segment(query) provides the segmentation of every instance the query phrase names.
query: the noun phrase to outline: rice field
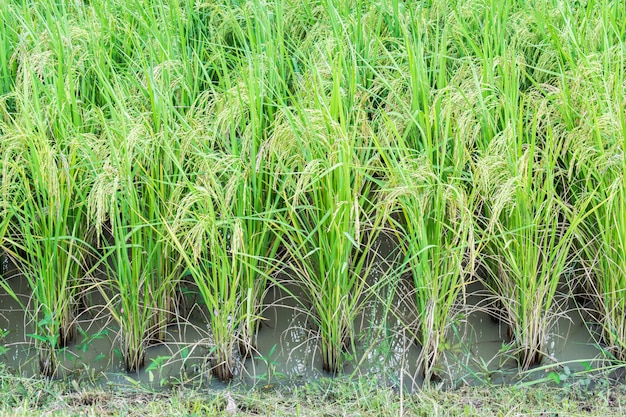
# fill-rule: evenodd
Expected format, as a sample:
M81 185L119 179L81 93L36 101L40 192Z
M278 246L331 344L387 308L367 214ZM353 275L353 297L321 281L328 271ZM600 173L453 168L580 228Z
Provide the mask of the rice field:
M117 347L103 356L119 356L126 373L158 368L160 360L145 361L154 346L170 344L170 357L200 356L202 371L223 382L238 378L244 361L263 361L268 381L277 364L258 338L272 326L268 317L278 311L304 318L301 345L314 346L311 366L333 376L375 363L414 368L424 382L450 376L454 353L471 351L478 330L470 318L480 314L500 325L499 348L490 358L470 356L486 365L506 361L521 375L559 363L551 352L555 334L567 339L558 325L576 316L588 331L596 356L614 367L626 362L626 11L621 2L605 0L451 0L215 0L5 1L0 6L0 293L20 307L25 343L3 347L2 354L28 346L35 354L39 374L48 377L64 375L63 355L69 347L84 346L86 316L100 319L89 335L112 333ZM196 320L200 316L202 336L172 339L172 330ZM384 348L395 353L396 365L380 359Z

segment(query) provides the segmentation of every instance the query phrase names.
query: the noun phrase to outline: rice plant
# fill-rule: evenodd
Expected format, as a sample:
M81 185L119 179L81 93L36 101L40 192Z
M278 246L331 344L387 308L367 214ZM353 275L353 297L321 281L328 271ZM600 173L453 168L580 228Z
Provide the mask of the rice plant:
M162 97L160 90L167 87L160 85L161 77L168 79L169 71L162 69L157 77L152 70L140 71L137 76L123 80L108 78L107 65L96 68L96 75L105 94L101 98L113 111L110 115L100 111L98 126L102 126L101 136L92 142L88 158L93 176L91 189L87 198L90 224L96 231L99 245L102 249L108 280L96 284L107 300L109 310L120 326L124 359L127 370L133 371L142 366L147 344L165 340L167 325L177 310L175 301L181 272L174 248L170 243L165 223L173 218L175 205L180 199L185 153L188 148L182 139L187 129L160 128L161 121L179 117L174 107L156 108L150 97ZM127 102L121 98L130 91L140 100Z
M148 344L166 341L168 325L178 312L177 300L182 269L176 250L171 242L166 224L172 221L184 187L185 179L194 174L185 172L187 154L193 134L190 126L182 121L184 110L190 108L198 93L199 81L193 71L199 71L197 56L188 56L188 36L193 27L191 16L185 13L188 4L172 4L171 8L144 8L138 15L124 3L112 13L103 5L95 5L95 13L109 18L98 23L106 28L116 24L112 29L116 36L105 39L94 39L93 44L108 43L115 52L101 56L93 70L98 90L94 98L100 136L93 141L89 158L92 168L93 186L88 197L90 223L96 229L104 257L108 258L105 264L108 280L96 284L105 296L112 316L119 323L126 368L132 372L142 366ZM157 27L167 27L148 44L144 36ZM183 60L196 63L190 66L182 65Z
M247 323L247 314L252 314L248 306L254 305L245 299L253 296L252 289L245 287L242 282L249 271L256 272L253 265L259 261L251 258L242 248L246 245L244 231L245 219L235 217L232 212L233 199L238 197L239 179L240 172L231 170L233 159L219 154L205 153L203 157L203 165L206 169L189 188L180 202L176 217L169 230L171 239L184 262L187 272L192 276L204 303L211 334L211 373L219 379L226 381L232 379L234 370L234 350L238 343L242 327Z
M58 37L56 38L30 21L23 21L25 32L32 36L40 36L44 41L40 43L24 42L14 58L19 64L15 81L15 90L11 97L11 106L5 107L1 148L5 156L2 172L5 213L10 213L11 220L8 233L8 250L33 293L27 312L34 322L36 331L32 336L39 352L39 361L42 374L50 377L57 370L56 349L66 346L73 338L75 326L75 309L85 269L85 255L87 250L85 220L86 167L83 163L82 133L75 126L80 117L77 111L66 113L61 110L76 97L77 91L73 83L64 84L74 74L57 65L60 56L71 53L71 48ZM6 282L3 287L17 299ZM66 25L60 25L59 30L65 29Z
M377 286L382 285L384 280L374 284L370 278L373 266L370 251L374 249L376 240L385 225L386 212L375 209L372 173L372 161L361 162L356 158L355 145L357 130L345 131L326 114L314 112L295 115L306 121L301 125L293 120L292 134L298 136L315 158L307 162L301 170L291 175L285 192L286 209L281 230L281 238L291 259L287 261L299 284L303 287L312 306L315 320L320 332L323 369L336 374L342 370L346 350L352 349L355 338L354 322ZM319 126L316 131L304 130L305 126Z
M624 247L624 214L626 193L622 178L616 178L613 184L607 184L607 187L597 191L601 206L594 212L593 227L584 235L589 237L586 247L587 258L589 263L589 283L587 287L591 290L597 311L597 317L602 329L602 341L614 359L621 361L626 360L626 298L624 293L626 293ZM593 239L589 236L593 232Z
M242 265L243 275L240 283L244 294L250 294L245 299L245 318L241 325L240 351L244 357L251 357L255 347L255 336L260 324L260 314L268 278L275 266L262 260L274 258L277 254L279 241L274 236L272 225L276 213L281 207L282 197L280 191L282 184L279 180L278 163L268 137L268 131L273 122L276 103L272 100L284 87L285 80L278 61L260 57L261 52L253 51L248 52L258 59L250 59L239 70L246 82L237 84L217 94L211 108L216 115L215 150L225 150L234 157L233 164L241 171L236 174L238 179L233 185L232 207L229 216L241 223L240 230L243 235L243 244L235 256ZM259 48L253 41L249 48ZM248 17L247 24L252 25ZM253 37L258 42L262 41Z
M168 207L181 196L175 191L177 184L174 179L164 176L163 167L169 160L166 152L160 153L161 148L157 139L119 148L113 155L97 168L100 173L94 180L94 185L88 197L90 222L99 232L99 238L107 263L105 264L108 280L97 284L105 298L111 314L120 327L123 353L126 369L133 372L143 365L147 343L156 340L163 340L167 323L176 308L174 303L178 280L182 271L178 269L179 262L175 259L174 248L169 242L164 221L173 216ZM161 154L161 166L145 165L146 158ZM128 133L140 139L143 127L139 125ZM117 135L110 133L111 149L116 148ZM106 239L105 233L111 237L111 245ZM125 137L131 144L133 137ZM92 161L95 165L101 161Z
M410 317L405 317L406 324L422 349L418 366L428 381L433 375L441 354L449 344L447 338L450 326L454 321L465 292L466 274L473 266L473 227L470 204L463 188L458 182L442 183L426 158L408 159L390 175L394 175L392 196L398 207L399 217L396 227L400 234L403 258L396 271L402 276L408 275L413 285L409 293Z
M624 257L624 214L626 206L626 185L624 177L626 170L623 155L626 120L622 107L625 56L623 50L610 48L605 54L590 54L585 57L589 63L584 77L567 79L568 88L561 88L559 100L571 103L571 110L563 117L575 126L566 132L568 140L567 162L570 167L571 198L583 219L578 236L578 245L585 274L581 289L592 301L592 316L599 324L601 329L599 341L613 359L620 361L626 359L625 337L626 333L626 261ZM606 43L613 34L608 24L602 26ZM589 118L575 122L578 114L586 114Z
M365 39L369 30L382 30L382 22L369 10L333 2L323 2L318 8L311 8L311 14L324 13L328 19L312 27L304 36L303 44L310 45L310 50L298 55L298 62L305 70L294 85L294 105L282 109L279 122L274 126L273 139L279 142L283 152L288 183L285 194L286 208L279 233L289 256L288 265L307 296L320 337L323 369L331 373L341 373L347 355L354 351L356 340L354 322L372 297L389 283L387 277L374 279L375 258L371 253L376 247L376 241L387 225L388 205L382 204L384 184L383 168L376 150L371 145L372 136L371 111L379 97L368 90L378 66L379 43L367 43Z
M26 139L13 136L14 140L25 141L21 160L6 167L18 173L14 179L20 184L20 199L11 201L10 214L12 224L8 242L10 253L32 292L31 302L27 307L35 323L35 332L32 336L39 352L40 370L43 375L50 376L54 374L58 365L56 359L56 349L66 346L73 338L75 331L75 311L82 278L85 271L84 255L87 247L82 239L85 223L80 184L75 183L80 180L81 165L76 162L76 153L64 154L53 149L45 138L33 135ZM19 301L8 285L3 282L3 287Z
M476 165L483 169L474 174L484 176L489 188L481 190L483 209L486 217L484 255L484 263L489 271L489 278L485 281L502 309L502 319L509 325L509 334L520 365L524 369L540 363L546 353L545 342L559 311L559 284L571 265L571 249L576 223L569 214L570 209L560 197L556 189L561 173L556 164L558 152L557 140L548 126L546 131L540 133L544 140L538 140L540 106L532 119L509 128L493 142L489 151Z

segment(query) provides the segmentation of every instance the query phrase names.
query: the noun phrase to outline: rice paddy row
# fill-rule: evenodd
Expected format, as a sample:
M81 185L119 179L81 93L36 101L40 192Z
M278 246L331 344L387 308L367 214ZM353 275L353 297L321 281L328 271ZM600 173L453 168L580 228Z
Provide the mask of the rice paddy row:
M501 1L253 0L204 2L191 0L71 2L7 0L0 7L0 249L18 268L33 295L25 310L37 327L34 336L42 375L54 375L58 350L72 341L83 294L97 290L120 330L125 366L130 372L143 366L148 340L163 340L165 325L178 318L182 279L192 279L208 316L212 340L212 373L222 381L233 378L233 352L253 356L267 286L284 284L278 278L285 271L302 290L320 336L323 366L327 372L340 373L356 338L354 321L372 299L395 315L390 303L401 282L411 284L412 312L404 325L422 349L420 367L427 380L432 376L469 282L479 280L490 292L490 313L508 324L510 343L522 370L541 363L548 333L568 297L583 293L590 301L588 308L602 330L599 342L616 362L626 360L626 111L624 107L626 11L617 1ZM381 278L375 254L381 235L393 236L399 244ZM19 300L5 276L0 286Z

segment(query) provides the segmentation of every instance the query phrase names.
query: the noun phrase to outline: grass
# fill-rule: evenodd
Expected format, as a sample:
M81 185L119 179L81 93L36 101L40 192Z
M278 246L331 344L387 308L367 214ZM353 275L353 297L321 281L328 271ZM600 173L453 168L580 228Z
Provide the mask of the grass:
M0 413L9 416L34 415L104 415L108 416L133 415L223 415L230 399L237 407L237 415L336 415L357 416L368 415L387 416L410 415L464 416L503 415L518 416L548 414L560 414L582 416L615 416L623 414L626 401L624 390L620 387L598 389L594 391L585 391L575 387L566 388L466 387L458 390L444 391L434 388L427 388L418 393L401 395L388 389L382 389L372 380L326 379L296 387L285 387L272 390L244 390L210 391L178 390L167 393L152 392L138 388L121 391L11 376L3 372L1 380Z

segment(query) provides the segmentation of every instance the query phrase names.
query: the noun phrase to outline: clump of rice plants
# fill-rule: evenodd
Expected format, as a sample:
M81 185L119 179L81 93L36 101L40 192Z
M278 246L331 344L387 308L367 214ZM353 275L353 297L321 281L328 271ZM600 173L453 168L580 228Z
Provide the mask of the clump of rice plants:
M599 174L604 178L600 180L604 187L594 187L592 201L598 204L594 209L587 204L585 208L591 216L584 224L585 230L581 235L584 239L583 251L587 274L585 288L591 293L594 306L594 316L601 327L601 341L612 358L622 362L626 359L626 258L624 254L625 236L624 210L626 209L626 186L623 174L613 175L606 173ZM609 178L613 178L611 183Z
M580 248L580 256L585 273L581 289L592 301L591 314L601 327L599 341L611 358L618 361L626 361L626 217L626 163L624 159L624 135L626 120L622 107L624 78L623 64L625 60L622 50L611 49L604 55L588 55L590 63L586 78L569 80L570 88L561 88L559 100L572 103L571 113L563 116L571 123L578 113L589 115L587 120L579 120L575 127L566 132L572 188L571 197L582 220L577 243ZM615 72L615 66L623 68Z
M596 311L596 317L602 328L602 341L611 356L618 361L626 361L626 262L625 231L626 225L624 215L626 208L626 185L621 176L614 179L612 184L605 183L606 188L596 189L596 201L600 205L592 212L592 219L587 224L588 228L583 235L587 238L584 251L588 267L588 282L586 286L592 293Z
M354 322L372 297L388 282L387 278L375 279L372 272L376 268L373 253L378 238L385 228L389 205L381 203L384 175L378 154L372 146L372 110L381 98L367 89L376 73L381 45L364 41L368 32L382 30L381 25L368 10L332 2L326 2L316 7L304 6L313 15L328 15L327 19L299 34L301 41L296 40L290 99L283 102L272 128L271 141L283 164L285 187L283 194L285 203L277 223L277 233L287 253L286 268L306 295L303 305L311 304L311 314L320 336L323 370L332 373L341 373L348 352L354 349L356 336ZM308 23L296 20L297 28ZM308 45L305 50L298 45ZM293 12L288 18L295 19Z
M483 259L489 273L485 283L492 292L502 310L501 317L509 326L509 334L521 368L526 369L540 363L545 354L547 336L559 313L559 284L571 265L571 248L576 222L570 222L569 208L557 192L557 183L562 173L557 165L558 141L549 127L539 128L542 113L541 107L534 109L533 99L523 107L518 124L509 126L499 137L494 140L485 154L476 163L477 170L474 175L481 176L486 187L479 190L485 222L482 230L484 242ZM525 115L534 113L534 117L527 119Z
M234 352L241 330L247 319L246 315L251 314L247 307L246 298L252 297L251 290L242 285L245 276L258 260L251 257L246 251L241 249L246 246L244 229L246 219L234 216L232 211L233 199L238 198L241 171L233 158L223 154L207 152L203 154L197 166L203 172L197 176L196 182L190 185L180 202L174 222L169 226L170 238L184 262L187 271L192 277L204 303L211 334L211 373L219 379L226 381L232 379L234 368Z
M161 167L172 160L161 148L162 144L154 138L142 142L148 135L139 124L125 137L128 146L120 146L115 142L121 139L111 132L109 148L117 150L105 161L91 161L98 167L99 175L95 177L93 187L89 195L90 222L99 232L99 239L106 261L104 265L108 279L97 284L105 298L112 316L120 326L123 354L127 371L134 371L143 365L147 343L156 340L163 340L165 328L175 308L174 302L177 283L181 273L164 225L171 214L169 206L178 201L177 183L152 164L145 164L150 157L160 155Z
M192 40L187 38L195 23L184 4L173 5L166 14L165 9L147 7L137 14L125 3L116 6L114 12L99 4L94 6L94 12L107 16L107 22L98 22L110 29L114 26L116 35L104 40L95 37L91 46L95 48L103 42L117 52L101 56L92 72L99 90L92 96L98 134L91 140L89 156L93 185L88 197L89 221L97 232L108 280L95 284L101 289L113 318L119 324L126 370L133 371L142 366L148 344L165 341L167 334L167 326L178 312L176 303L179 280L182 274L181 263L166 226L173 218L184 187L184 180L194 173L185 171L192 128L183 122L183 109L190 108L198 93L198 78L192 74L198 70L198 57L187 57ZM148 43L146 33L154 33Z
M394 208L393 225L400 242L401 261L395 268L395 274L408 279L411 290L405 298L410 313L402 319L407 329L421 347L418 366L427 382L437 375L437 366L442 353L449 344L447 333L461 310L467 274L473 270L475 259L472 185L467 167L470 153L478 140L480 129L478 107L485 96L475 85L470 75L473 69L469 60L457 60L452 65L447 62L449 45L445 43L428 43L424 39L447 39L449 28L436 24L438 12L422 9L407 21L397 18L396 29L403 35L403 50L401 54L393 48L387 50L389 65L382 68L374 79L375 91L385 96L385 112L377 112L373 121L376 131L374 142L385 163L383 173L389 180L387 201ZM446 69L450 64L455 72ZM410 26L412 21L421 23Z
M473 259L467 255L473 253L473 227L470 207L463 187L457 182L444 183L433 171L427 159L419 158L408 159L392 173L394 186L392 196L398 207L399 219L395 227L400 233L403 259L398 268L400 275L409 275L413 285L408 302L411 306L412 320L406 323L408 327L415 335L416 342L422 347L419 366L428 381L432 377L440 355L447 345L446 334L455 319L460 296L464 292L466 271L473 267Z
M353 346L355 335L354 322L373 293L372 282L368 282L373 267L370 253L385 223L386 211L376 211L372 199L376 198L370 176L372 172L372 161L359 161L355 152L357 129L347 131L321 111L302 111L292 116L303 120L292 120L292 132L315 158L310 160L297 172L291 175L285 194L286 208L284 212L280 236L290 257L288 264L297 281L304 289L313 310L314 320L320 331L323 369L335 374L342 370L345 357L345 351ZM374 285L382 285L382 280Z
M32 291L32 297L27 312L34 322L35 332L32 336L38 349L41 374L52 376L57 368L56 349L66 346L73 338L75 331L75 310L85 269L86 239L85 197L87 168L83 162L82 133L75 126L79 115L60 112L60 106L68 105L77 92L74 86L65 88L65 77L72 76L54 64L56 59L72 49L66 44L29 22L24 24L27 31L45 38L41 44L25 42L15 59L19 61L15 93L11 96L12 106L6 108L1 127L3 132L0 147L4 155L2 170L4 212L10 215L7 248L16 265ZM2 287L18 299L5 282Z
M104 237L100 236L107 262L105 264L107 280L97 284L107 302L107 306L112 316L120 326L122 351L125 367L129 371L134 371L143 365L145 354L145 347L148 337L148 330L151 326L153 313L150 302L153 298L151 292L150 279L153 272L150 268L150 261L161 255L156 250L155 237L137 209L141 201L133 183L124 178L120 178L112 165L108 162L100 175L96 177L90 199L93 205L96 199L108 206L90 210L90 221L97 229L106 226L111 237L111 245L105 245Z
M276 265L267 261L277 256L279 242L274 235L273 223L282 201L280 176L275 156L265 132L269 124L268 105L260 100L257 90L270 87L261 84L254 76L250 76L248 84L240 84L220 94L213 105L217 115L217 135L219 139L215 145L216 149L225 149L232 158L233 179L229 187L231 203L229 211L220 213L222 217L227 216L237 222L238 231L242 234L241 244L233 254L233 260L239 263L242 275L240 283L245 305L241 322L239 351L245 357L252 357L255 347L255 336L260 324L262 306L268 280Z
M626 359L626 275L624 215L626 204L625 164L624 160L626 116L623 111L626 55L619 39L623 34L624 8L610 8L608 1L597 1L584 14L569 4L564 14L548 14L540 27L542 33L564 62L554 93L565 144L564 165L569 171L567 194L582 220L577 243L584 272L583 285L579 288L586 298L592 300L591 307L592 316L601 327L599 343L612 358L621 361ZM573 32L555 31L551 28L572 24L564 21L571 14L581 30Z
M82 277L84 273L86 246L82 239L85 226L85 206L80 203L81 197L79 180L81 165L76 162L76 152L65 154L53 148L46 139L36 135L30 135L28 139L13 136L14 140L24 141L20 160L8 166L17 174L14 180L20 182L20 197L11 201L11 227L9 239L10 253L22 275L27 281L32 291L32 297L29 307L36 330L33 336L40 354L40 368L43 375L52 376L57 368L55 349L66 346L73 338L75 327L74 315ZM8 285L2 286L19 301Z

